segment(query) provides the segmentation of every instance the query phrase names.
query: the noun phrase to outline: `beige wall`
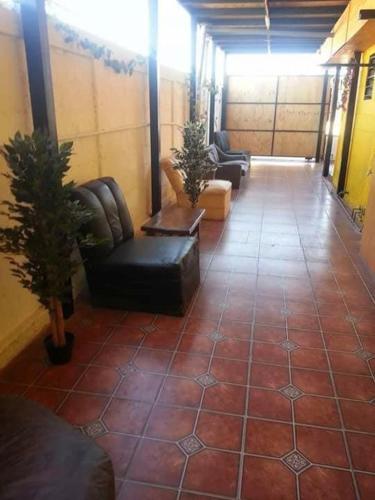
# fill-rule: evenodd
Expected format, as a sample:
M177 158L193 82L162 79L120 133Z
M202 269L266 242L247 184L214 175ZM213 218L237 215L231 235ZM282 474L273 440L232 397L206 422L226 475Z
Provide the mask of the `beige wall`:
M63 41L62 37L51 23L50 28L51 61L59 141L74 140L74 152L70 177L79 183L104 175L114 176L120 184L125 194L136 230L150 214L150 184L148 95L146 66L137 68L133 76L119 75L86 53ZM0 88L0 145L18 130L24 133L31 133L32 125L23 43L17 12L7 10L0 6L0 72L2 76ZM6 260L0 255L0 365L16 352L46 324L46 315L32 295L21 287L11 275ZM179 128L187 118L187 105L185 75L174 70L162 68L160 88L161 155L166 156L170 154L170 148L181 143ZM163 204L174 202L174 194L163 175ZM10 197L6 179L0 176L0 196L2 200ZM111 46L118 57L129 61L132 54ZM4 162L0 159L0 172L4 173L6 169ZM7 224L2 216L0 224Z

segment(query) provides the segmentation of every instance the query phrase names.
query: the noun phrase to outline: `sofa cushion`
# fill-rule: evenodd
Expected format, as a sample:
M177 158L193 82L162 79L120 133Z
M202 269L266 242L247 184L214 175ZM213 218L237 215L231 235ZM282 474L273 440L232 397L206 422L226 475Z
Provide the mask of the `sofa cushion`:
M129 240L120 245L107 257L102 262L95 265L95 273L102 282L110 281L135 280L147 278L163 277L163 279L178 277L183 260L190 251L196 240L196 237L159 237L147 237Z

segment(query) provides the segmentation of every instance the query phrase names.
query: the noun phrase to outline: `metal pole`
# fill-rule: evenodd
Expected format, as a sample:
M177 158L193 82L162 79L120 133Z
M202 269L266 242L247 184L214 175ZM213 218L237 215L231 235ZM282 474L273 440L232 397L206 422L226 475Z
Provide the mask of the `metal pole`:
M326 146L322 175L326 178L329 174L329 171L333 139L333 134L334 124L336 113L339 86L340 72L340 68L338 65L336 68L334 88L332 97L330 115L329 119L330 123Z
M152 216L161 210L161 180L159 158L159 75L158 52L158 0L149 0L149 46L148 69L149 97L150 127L151 170Z
M197 30L197 22L195 18L191 15L191 61L190 84L190 121L194 121L196 117L196 109L197 87L197 78L196 71L197 73L196 64L196 52Z
M216 45L212 40L211 67L211 77L210 100L210 106L209 111L210 109L209 128L209 142L211 145L214 141L215 117L215 110L216 96L215 92L216 86Z
M359 65L353 67L353 72L348 100L345 127L343 141L341 163L339 176L337 190L337 194L342 197L345 189L346 177L349 159L349 155L352 137L352 132L354 120L354 116L358 85L359 75ZM356 61L360 62L361 53L357 51L354 55Z
M57 143L57 132L50 59L47 23L44 0L21 0L20 11L21 15L27 67L29 87L33 124L34 128L47 133L51 139Z
M324 125L324 121L326 114L326 104L328 84L329 75L328 74L328 70L325 71L321 100L321 107L320 112L319 125L317 143L315 158L315 162L319 162L321 158L321 150L322 138L324 131L323 129Z

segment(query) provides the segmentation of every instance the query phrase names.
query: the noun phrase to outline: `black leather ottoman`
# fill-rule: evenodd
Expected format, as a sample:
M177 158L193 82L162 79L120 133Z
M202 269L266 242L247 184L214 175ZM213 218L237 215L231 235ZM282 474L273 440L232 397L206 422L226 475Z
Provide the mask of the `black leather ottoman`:
M105 177L87 183L75 189L75 197L80 203L94 212L95 218L86 226L85 231L94 235L102 243L92 248L81 249L93 306L178 315L183 315L200 281L199 256L199 249L196 237L163 237L153 236L134 238L134 230L128 209L122 193L114 179Z
M90 439L45 408L33 402L14 396L2 396L0 402L0 500L115 500L114 476L111 461L103 450Z

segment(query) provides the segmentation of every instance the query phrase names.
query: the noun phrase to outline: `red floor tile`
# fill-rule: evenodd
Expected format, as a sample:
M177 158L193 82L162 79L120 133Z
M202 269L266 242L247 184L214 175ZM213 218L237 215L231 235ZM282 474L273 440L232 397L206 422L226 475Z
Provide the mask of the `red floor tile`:
M305 330L289 330L288 334L288 338L303 348L316 348L323 349L324 345L323 340L321 335L319 331Z
M156 330L147 334L144 341L142 346L148 348L155 349L170 350L174 350L178 342L180 335L171 329L171 331L165 330Z
M291 421L291 402L285 397L279 393L271 390L255 389L250 389L249 393L248 414L254 417L259 417L287 421Z
M200 491L204 493L224 495L234 497L236 493L238 473L239 455L233 453L210 450L204 450L189 458L183 485L185 489Z
M280 345L267 343L254 342L253 346L252 357L253 361L258 362L263 362L272 364L287 365L288 363L288 354Z
M211 364L210 373L219 381L232 383L237 384L246 384L247 380L248 367L248 363L244 361L227 359L223 358L213 358Z
M297 448L307 459L314 463L318 464L335 466L344 468L348 467L348 461L346 453L344 440L342 432L337 431L320 429L311 427L301 426L297 426L296 430Z
M207 372L209 364L209 357L197 354L176 353L169 372L172 375L188 377L197 377Z
M367 434L347 433L348 445L349 445L350 453L352 458L353 466L356 469L369 472L375 472L375 437Z
M291 425L282 423L262 420L248 419L247 423L246 444L246 452L261 455L265 455L273 457L281 457L283 456L293 449L293 431Z
M79 365L69 364L59 366L50 366L44 373L35 383L39 386L62 389L71 389L82 375L85 370L85 367Z
M132 360L136 352L135 347L105 345L97 355L94 359L93 363L97 365L101 365L111 367L123 367Z
M287 467L277 460L245 456L242 489L242 500L273 500L277 499L284 500L293 500L297 498L296 493L295 478L293 473L287 469Z
M177 496L177 492L173 490L164 488L160 488L153 486L148 486L143 484L126 481L121 489L118 499L119 500L176 500Z
M375 476L367 474L360 473L356 473L356 478L360 494L361 500L373 500L374 496L375 488Z
M357 376L358 375L341 374L335 373L334 377L337 393L338 396L343 398L356 399L367 401L375 399L375 383L371 377Z
M126 316L122 321L121 323L126 326L137 327L146 327L150 325L155 321L156 317L156 315L147 313L139 312L129 312Z
M82 426L86 425L98 419L108 402L108 398L103 396L75 393L71 393L60 408L58 412L59 415L64 418L73 425Z
M289 371L288 367L280 366L274 366L267 364L256 363L254 362L251 366L250 385L255 386L268 388L273 389L278 389L285 386L289 384Z
M112 333L107 342L109 344L136 346L139 346L141 342L145 336L145 333L141 329L137 327L121 326L117 326L112 329Z
M184 332L184 333L194 335L209 335L216 332L218 328L218 321L207 319L196 318L188 318Z
M365 375L370 375L370 373L366 362L354 354L350 353L346 353L330 351L328 353L332 368L332 372L338 372L350 374Z
M300 348L291 352L291 363L293 367L298 368L310 368L318 370L324 370L328 371L328 365L326 353L323 349L316 349Z
M114 467L115 477L120 478L124 477L136 447L138 439L134 437L111 433L107 433L104 435L96 438L96 443L108 453Z
M340 400L340 404L343 416L344 423L346 428L351 430L355 430L367 432L371 432L375 433L375 405L367 403L361 402L344 400Z
M243 419L239 417L230 415L218 414L202 411L199 416L196 430L196 434L203 443L208 447L219 448L232 451L240 451L241 447L242 435Z
M133 372L131 371L126 376L121 383L116 392L116 396L124 398L137 400L151 403L155 400L164 377L162 375L150 374L138 371Z
M67 392L61 390L57 390L45 388L34 387L30 387L23 396L26 398L35 401L45 406L51 410L56 410L67 394Z
M229 413L243 415L245 407L245 400L246 392L244 387L221 383L208 388L205 391L202 407L208 410L211 410L219 412Z
M172 356L172 353L167 351L161 351L141 348L137 354L134 359L134 363L139 369L151 372L160 373L166 373L168 366Z
M341 426L339 415L337 409L336 401L334 399L324 398L316 396L303 396L294 402L295 413L295 419L298 423L315 425L327 427L340 428Z
M293 368L291 374L292 372L292 381L295 386L300 389L304 392L308 394L318 395L325 396L334 396L333 391L330 374L327 372L322 372L305 369Z
M24 384L31 384L46 370L46 366L44 362L37 360L24 359L20 358L16 358L16 359L0 372L0 380L8 382Z
M179 484L183 468L185 461L185 457L179 449L177 445L160 441L155 441L147 439L143 439L135 454L129 469L127 477L133 480L168 486L178 486Z
M248 361L249 357L250 347L250 342L236 339L226 338L216 344L214 355L220 357L244 360Z
M360 349L360 345L357 339L354 335L343 335L329 334L325 334L324 337L327 350L333 350L353 352Z
M192 409L167 407L167 406L156 405L153 409L147 426L146 433L148 437L156 438L175 441L179 440L191 434L193 431L197 412Z
M212 353L214 346L214 342L209 338L205 336L201 335L183 335L180 342L178 346L179 351L188 353L193 354L204 354L209 355Z
M121 379L119 372L114 368L104 367L90 366L84 373L75 387L75 390L80 391L111 395Z
M105 424L110 431L139 435L143 431L149 414L151 409L151 405L147 403L122 399L114 398L110 403L103 416L103 420Z
M179 406L198 407L201 399L202 389L195 381L187 379L168 376L166 380L159 398L160 403Z
M256 324L254 327L254 339L260 341L277 343L282 341L287 338L286 328L282 328L269 326L259 325Z
M312 467L302 473L299 480L301 496L304 500L319 500L325 498L332 500L355 500L356 496L354 490L351 474L347 471L330 469L321 467Z
M240 339L245 340L249 340L251 336L252 327L251 323L231 321L223 320L220 325L219 331L223 336L227 337Z

